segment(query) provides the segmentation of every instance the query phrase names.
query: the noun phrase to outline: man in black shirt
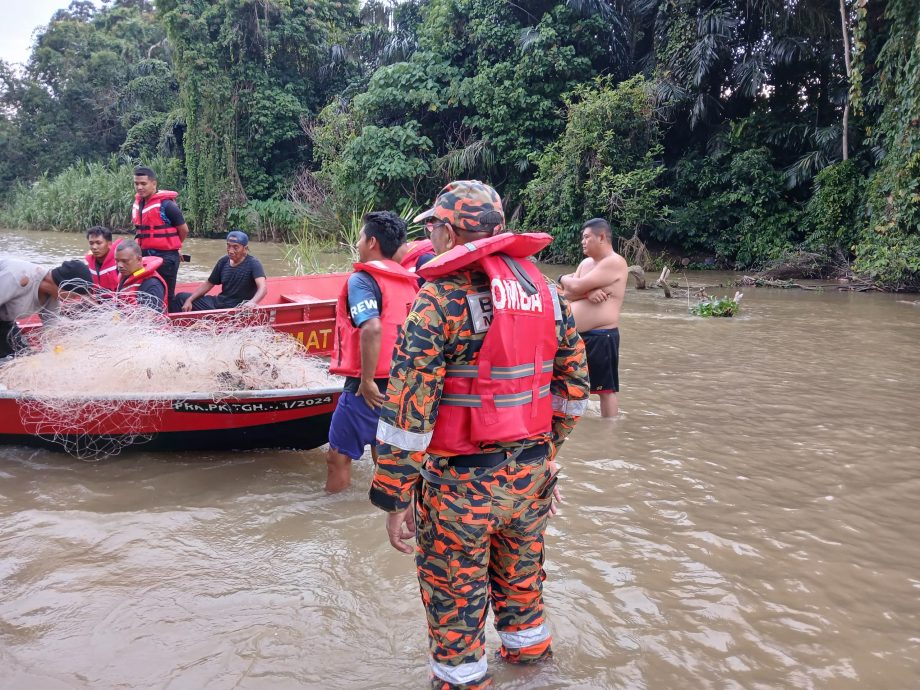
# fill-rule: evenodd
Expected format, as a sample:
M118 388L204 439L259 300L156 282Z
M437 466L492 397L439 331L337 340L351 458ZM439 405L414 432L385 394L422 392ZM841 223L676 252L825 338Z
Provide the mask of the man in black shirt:
M202 284L192 293L178 293L172 304L172 311L194 311L256 306L265 295L267 291L266 277L264 269L258 259L249 254L248 236L240 230L231 230L226 239L227 254L218 261L207 281ZM206 294L217 285L223 286L221 292L213 297Z

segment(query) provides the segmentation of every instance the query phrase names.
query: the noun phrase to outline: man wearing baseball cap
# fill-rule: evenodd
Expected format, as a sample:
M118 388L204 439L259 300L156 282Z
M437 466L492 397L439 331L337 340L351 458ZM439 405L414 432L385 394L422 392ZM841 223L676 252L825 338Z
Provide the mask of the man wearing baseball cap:
M260 261L249 253L249 239L246 233L237 228L228 233L226 240L226 255L219 259L207 280L191 293L184 292L176 295L170 311L195 311L256 306L266 294L267 289L266 274ZM207 295L217 285L222 286L221 292L215 295Z
M68 293L87 295L92 292L92 276L86 264L78 260L68 260L58 267L51 269L11 257L0 257L0 357L4 357L24 347L16 321L17 319L39 313L44 322L59 310L59 299Z
M533 663L551 657L551 634L543 616L543 535L556 493L556 452L587 405L588 381L585 354L568 305L528 258L553 241L549 235L505 233L502 202L494 188L473 179L445 185L431 209L419 215L438 255L417 271L425 280L397 341L386 398L377 427L378 463L370 491L371 502L388 513L386 527L390 544L401 553L416 553L417 572L428 622L432 687L441 690L475 690L489 685L484 629L487 608L490 604L501 642L500 657L510 663ZM415 549L405 540L416 535Z

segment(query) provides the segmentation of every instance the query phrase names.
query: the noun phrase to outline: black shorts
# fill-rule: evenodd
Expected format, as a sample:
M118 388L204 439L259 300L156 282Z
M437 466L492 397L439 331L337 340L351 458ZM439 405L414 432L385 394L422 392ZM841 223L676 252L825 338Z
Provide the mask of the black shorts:
M618 368L619 335L618 328L610 329L595 329L579 333L585 342L590 381L590 389L592 393L614 393L619 391Z

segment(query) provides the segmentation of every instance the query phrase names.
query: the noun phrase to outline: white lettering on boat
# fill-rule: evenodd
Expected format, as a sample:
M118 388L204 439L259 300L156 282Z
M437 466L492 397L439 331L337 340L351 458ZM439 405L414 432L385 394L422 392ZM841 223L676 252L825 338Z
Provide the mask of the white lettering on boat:
M173 410L177 412L192 413L212 413L225 414L260 413L309 408L333 403L333 395L324 395L310 398L300 398L289 400L246 402L208 402L176 401L172 403Z

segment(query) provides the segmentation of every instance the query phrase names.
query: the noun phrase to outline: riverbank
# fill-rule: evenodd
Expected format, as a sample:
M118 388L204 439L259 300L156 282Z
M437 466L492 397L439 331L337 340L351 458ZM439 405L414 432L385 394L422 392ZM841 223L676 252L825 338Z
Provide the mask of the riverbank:
M867 279L856 275L848 264L822 262L814 253L796 252L787 255L761 270L750 272L751 281L742 281L742 275L732 283L742 287L754 284L763 287L801 287L794 281L837 281L833 287L840 290L898 292L916 293L920 287L908 286L895 290L886 290ZM352 259L346 251L344 238L339 242L329 238L316 240L306 236L294 237L293 241L266 240L262 234L251 235L252 251L259 257L276 257L281 274L321 273L349 269ZM74 252L81 252L85 242L81 231L51 232L44 230L16 230L0 226L0 236L9 235L5 243L12 248L4 251L16 254L16 247L25 252L24 259L34 253L34 247L62 245L72 246ZM681 272L692 271L709 276L727 272L716 265L714 258L699 253L684 256L676 249L655 245L651 252L651 270L656 273L665 265L673 270L672 280ZM222 243L225 236L222 232L205 235L191 235L185 244L186 253L192 252L194 263L182 265L188 280L206 279L212 266L200 266L194 251L197 246L205 247L210 242ZM553 275L561 273L567 264L549 264L546 273ZM133 230L120 229L115 234L126 237L133 236ZM207 249L204 253L205 260L220 258ZM719 282L711 279L697 279L694 283L709 284ZM648 274L649 287L655 276ZM48 239L60 236L74 239Z

